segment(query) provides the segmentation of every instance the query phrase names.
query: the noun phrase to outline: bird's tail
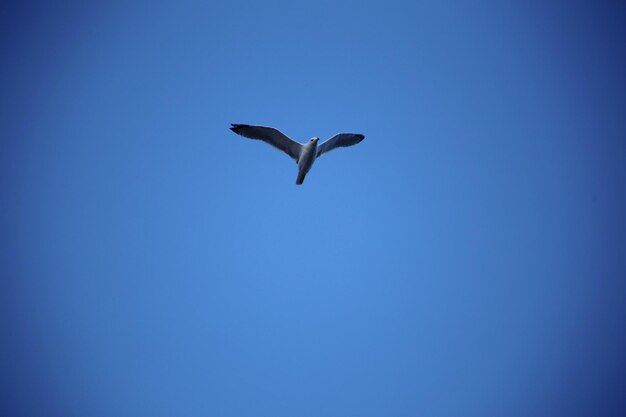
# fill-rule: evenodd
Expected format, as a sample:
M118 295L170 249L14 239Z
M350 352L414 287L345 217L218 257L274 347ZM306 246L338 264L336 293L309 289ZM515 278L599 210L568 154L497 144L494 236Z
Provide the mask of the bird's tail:
M304 171L299 171L296 183L297 185L301 185L303 182L306 175L306 172Z

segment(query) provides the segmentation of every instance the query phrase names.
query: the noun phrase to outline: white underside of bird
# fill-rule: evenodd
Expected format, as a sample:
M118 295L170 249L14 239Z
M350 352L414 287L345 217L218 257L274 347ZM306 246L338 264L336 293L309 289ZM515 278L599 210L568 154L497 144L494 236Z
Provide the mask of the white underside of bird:
M298 165L298 173L296 184L302 184L306 175L309 171L317 158L323 154L339 147L345 147L354 145L360 142L364 139L364 135L351 133L340 133L335 135L318 146L319 137L312 137L307 143L303 144L297 142L288 137L278 130L271 127L240 124L232 124L230 129L234 132L247 138L261 140L283 151L295 160Z

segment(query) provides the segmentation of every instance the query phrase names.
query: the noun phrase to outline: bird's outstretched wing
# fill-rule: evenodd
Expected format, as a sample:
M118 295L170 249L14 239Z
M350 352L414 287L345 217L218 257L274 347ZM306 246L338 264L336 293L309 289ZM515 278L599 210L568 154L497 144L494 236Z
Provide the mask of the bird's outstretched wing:
M317 157L336 148L341 147L345 147L354 145L359 143L364 139L364 135L360 134L348 133L340 133L335 135L317 147Z
M283 151L297 161L299 157L302 146L301 144L291 139L275 128L270 127L240 124L231 124L230 130L236 133L247 138L261 140Z

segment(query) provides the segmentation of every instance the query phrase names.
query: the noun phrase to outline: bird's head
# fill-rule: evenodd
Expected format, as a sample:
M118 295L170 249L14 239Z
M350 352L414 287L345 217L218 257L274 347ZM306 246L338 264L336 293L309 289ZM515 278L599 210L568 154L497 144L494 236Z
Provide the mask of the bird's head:
M312 137L314 138L311 138L309 142L312 143L316 143L321 139L317 137Z

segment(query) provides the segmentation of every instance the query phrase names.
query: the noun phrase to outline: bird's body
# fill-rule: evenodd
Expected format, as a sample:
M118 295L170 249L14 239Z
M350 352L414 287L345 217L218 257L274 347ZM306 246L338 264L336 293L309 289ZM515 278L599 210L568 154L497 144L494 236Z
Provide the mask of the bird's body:
M319 140L318 138L312 138L308 143L303 145L301 151L300 156L297 161L298 165L298 176L296 182L297 185L301 185L303 182L306 175L311 168L316 159L317 155L317 144Z
M306 144L301 144L291 139L276 129L271 127L237 124L232 124L230 129L234 132L240 135L248 138L261 140L283 151L295 160L298 165L298 173L296 184L302 184L307 173L308 173L316 159L323 154L338 147L350 146L361 142L364 138L363 134L343 133L337 134L325 142L318 146L319 138L315 137L310 139Z

